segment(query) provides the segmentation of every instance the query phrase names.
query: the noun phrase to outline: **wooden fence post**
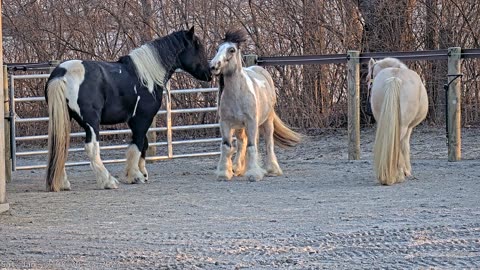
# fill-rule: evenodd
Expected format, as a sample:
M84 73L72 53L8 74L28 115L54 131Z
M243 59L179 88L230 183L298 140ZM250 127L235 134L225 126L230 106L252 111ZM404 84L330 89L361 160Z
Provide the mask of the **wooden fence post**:
M257 61L258 57L257 55L244 55L244 62L246 67L250 66L257 65Z
M50 60L49 63L50 67L49 69L49 73L50 73L62 62L59 60Z
M448 161L459 161L461 158L461 78L452 75L461 74L461 47L452 47L448 49L448 81L449 79L448 98L447 122L448 136Z
M4 119L8 119L4 122L5 150L5 171L6 183L11 182L12 178L12 168L11 147L10 138L11 134L10 123L11 120L8 118L10 115L9 99L8 82L8 72L7 67L5 64L3 67L3 85L4 107Z
M347 54L347 82L348 115L348 160L360 160L360 76L359 51L355 51L349 50Z
M5 151L5 142L4 133L0 131L0 152L4 152L0 156L0 213L9 210L9 205L6 198L6 184L5 161L5 155L3 154ZM3 40L2 31L0 31L0 62L0 66L3 66ZM0 92L0 112L4 112L4 102L5 98L3 88ZM5 121L4 117L0 117L0 130L4 130L5 126ZM0 72L0 81L4 82L3 81L3 72ZM2 19L0 15L0 30L2 29ZM0 0L0 14L2 10L2 3ZM3 82L2 85L1 87L3 87Z

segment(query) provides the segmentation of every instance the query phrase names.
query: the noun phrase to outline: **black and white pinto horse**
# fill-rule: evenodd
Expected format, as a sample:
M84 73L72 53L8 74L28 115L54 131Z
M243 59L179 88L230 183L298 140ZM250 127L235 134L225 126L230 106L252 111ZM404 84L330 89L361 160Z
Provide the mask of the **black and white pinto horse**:
M193 27L188 31L179 31L145 44L133 50L126 56L121 57L117 62L107 62L71 60L62 63L54 69L47 82L45 93L48 105L49 117L49 145L46 184L49 191L69 190L70 186L65 170L65 164L68 152L71 118L75 119L86 132L85 148L95 174L98 188L113 189L118 187L118 182L105 167L100 157L99 138L99 124L115 124L127 122L133 134L132 141L127 150L126 157L126 183L144 182L149 178L145 166L145 156L148 145L146 133L161 105L163 89L176 69L182 69L200 80L211 81L209 65L202 42L195 36Z

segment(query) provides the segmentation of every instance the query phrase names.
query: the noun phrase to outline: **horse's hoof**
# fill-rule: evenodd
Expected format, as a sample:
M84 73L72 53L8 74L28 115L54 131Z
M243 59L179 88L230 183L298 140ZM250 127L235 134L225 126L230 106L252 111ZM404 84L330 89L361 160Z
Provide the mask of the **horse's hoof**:
M264 174L257 174L259 173L255 174L249 174L247 173L246 175L247 179L251 182L256 182L262 180L264 176Z
M118 185L116 184L111 183L106 185L105 185L104 189L118 189Z
M217 172L217 180L222 181L226 181L231 180L233 176L233 172L229 171L224 171L222 172Z
M138 172L134 174L127 174L127 178L126 183L129 184L136 184L145 183L146 179L143 173Z
M395 182L393 181L389 181L385 180L385 181L380 180L380 184L384 186L391 186L395 184Z
M273 169L274 168L270 169L267 169L267 172L266 176L279 176L283 175L283 171L279 168L277 169Z
M134 184L138 184L145 183L146 179L143 177L139 178L141 177L136 177L133 182Z
M267 172L261 168L260 167L258 168L252 169L246 172L245 176L246 176L249 181L253 182L262 180L264 176L265 176Z
M109 177L109 181L105 183L103 188L106 189L118 189L118 186L119 182L115 177L111 176Z
M71 189L70 182L68 181L64 181L60 190L65 191L70 191Z

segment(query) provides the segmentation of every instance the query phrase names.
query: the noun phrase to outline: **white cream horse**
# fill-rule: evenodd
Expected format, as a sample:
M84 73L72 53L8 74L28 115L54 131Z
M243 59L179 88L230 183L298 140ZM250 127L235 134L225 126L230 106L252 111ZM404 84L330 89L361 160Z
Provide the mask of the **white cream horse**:
M239 48L242 42L246 41L246 33L241 30L227 32L225 37L210 65L212 74L219 76L220 86L219 111L221 136L222 134L221 155L216 172L218 179L230 180L233 176L240 176L244 175L251 181L261 180L265 175L282 175L282 171L278 163L274 150L274 142L278 145L284 147L294 147L300 140L300 135L287 127L279 118L274 110L276 99L275 87L272 78L266 70L258 66L254 66L247 68L242 68L242 55ZM259 166L257 148L259 132L263 133L266 144L266 171ZM233 165L231 159L234 151L232 144L232 138L234 131L237 139L237 153Z
M368 69L369 70L367 79L371 93L371 98L370 100L373 114L377 122L377 128L374 146L374 163L377 179L384 185L390 185L401 182L407 177L411 176L410 149L410 138L413 128L426 118L428 107L428 99L426 90L419 75L414 71L410 70L407 66L397 59L393 58L386 58L382 60L377 61L370 59Z

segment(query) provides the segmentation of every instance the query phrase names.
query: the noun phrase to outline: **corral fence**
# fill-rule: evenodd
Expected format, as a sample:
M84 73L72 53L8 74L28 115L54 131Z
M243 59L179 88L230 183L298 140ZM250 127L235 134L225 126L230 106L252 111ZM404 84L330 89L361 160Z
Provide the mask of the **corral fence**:
M29 164L17 165L17 158L41 155L47 155L47 150L43 149L39 150L27 150L17 151L17 144L23 142L34 142L45 141L49 138L47 134L23 136L18 136L16 132L16 124L30 123L34 125L35 123L48 122L49 117L22 117L18 116L15 110L16 104L29 102L42 103L45 105L45 96L29 97L19 97L15 95L15 88L18 81L34 79L47 79L50 73L38 74L27 74L17 75L10 71L8 87L9 91L8 96L8 122L10 140L8 149L11 154L11 170L28 170L45 168L46 164L35 165ZM172 146L184 144L193 144L219 142L221 138L204 138L189 140L180 140L174 141L172 137L173 132L182 130L207 129L218 128L219 124L203 124L172 126L172 114L182 114L204 112L216 112L217 107L197 108L188 108L172 109L171 104L165 101L165 100L172 100L164 98L164 109L160 110L156 116L165 117L166 126L150 128L148 132L161 132L166 133L166 141L159 141L148 143L153 147L166 147L166 154L146 157L148 161L153 161L172 158L191 157L209 156L218 154L218 152L203 152L183 154L174 154ZM194 89L176 89L169 91L170 95L218 92L218 88L198 88ZM99 135L104 136L108 135L131 134L130 129L118 129L116 130L101 130ZM50 68L48 64L44 66L38 65L32 67L28 65L20 66L18 64L10 67L13 72L16 69L24 70L33 69L41 70L45 68ZM126 144L119 145L106 145L99 148L102 150L114 150L125 149L129 146ZM65 165L69 166L89 165L90 161L80 161L76 162L70 162ZM125 159L104 159L105 164L125 162ZM71 138L85 137L85 132L71 132ZM83 152L84 148L77 147L69 148L69 153ZM8 64L5 68L8 74Z
M434 60L448 60L448 74L445 74L446 104L446 133L448 148L448 161L455 161L461 159L461 135L460 131L461 95L461 59L480 58L480 49L462 49L455 47L444 50L403 52L361 53L357 51L350 51L345 54L266 57L259 57L255 55L245 55L245 65L257 64L263 66L321 65L328 64L346 64L346 69L348 109L348 159L360 159L360 64L367 62L370 58L379 59L387 57L394 57L403 61ZM48 122L48 117L19 117L15 109L15 104L25 102L35 102L41 104L46 100L43 96L29 97L22 97L16 96L16 82L21 80L40 79L48 78L49 72L58 62L32 64L28 63L7 64L4 68L5 116L7 122L5 126L7 174L15 170L23 170L45 168L44 164L29 164L17 165L17 158L41 155L46 155L47 151L43 149L17 151L17 144L21 142L46 140L49 135L41 134L22 136L16 136L16 124L32 124L42 122ZM210 151L194 152L183 154L174 154L174 145L197 145L201 143L215 143L219 142L218 132L213 132L211 136L186 140L172 140L173 131L204 129L218 129L218 123L182 125L178 126L172 125L172 115L204 112L209 113L216 113L217 107L213 106L200 108L178 108L172 109L171 104L164 104L163 109L158 112L158 116L165 117L164 126L150 128L149 133L166 133L161 137L165 140L149 142L151 147L166 147L166 154L160 155L148 156L149 161L186 157L196 157L218 155L219 151ZM172 95L185 94L212 93L216 95L219 90L215 87L190 89L175 89L170 91ZM118 130L104 130L99 133L103 136L108 135L127 134L131 132L127 129ZM101 146L101 150L115 150L127 148L126 144ZM87 165L89 161L68 162L66 166ZM123 162L125 159L104 159L105 164ZM84 132L73 132L72 138L84 137ZM72 147L69 152L82 152L84 148ZM41 74L16 74L19 71L35 73L41 72ZM7 179L12 177L8 174Z

